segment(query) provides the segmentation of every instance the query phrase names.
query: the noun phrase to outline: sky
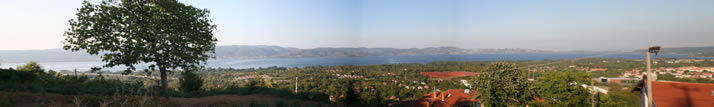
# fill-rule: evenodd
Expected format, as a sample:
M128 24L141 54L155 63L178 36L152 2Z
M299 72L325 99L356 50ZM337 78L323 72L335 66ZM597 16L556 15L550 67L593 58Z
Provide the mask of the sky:
M714 5L714 1L707 0L532 0L179 0L180 2L200 8L205 8L211 11L209 18L218 26L214 34L218 40L217 45L272 45L301 48L336 47L403 48L416 48L450 46L471 49L498 48L515 48L549 50L619 50L642 49L654 45L669 47L714 46ZM69 27L68 20L75 17L76 9L80 7L82 0L0 0L0 12L3 16L0 22L0 50L21 50L62 48L63 33Z

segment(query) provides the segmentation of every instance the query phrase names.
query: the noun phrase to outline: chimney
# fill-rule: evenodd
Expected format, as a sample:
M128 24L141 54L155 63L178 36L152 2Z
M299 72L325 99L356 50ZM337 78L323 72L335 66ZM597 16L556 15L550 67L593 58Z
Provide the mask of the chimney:
M441 93L441 96L439 98L442 100L440 101L445 101L445 97L448 95L445 93Z

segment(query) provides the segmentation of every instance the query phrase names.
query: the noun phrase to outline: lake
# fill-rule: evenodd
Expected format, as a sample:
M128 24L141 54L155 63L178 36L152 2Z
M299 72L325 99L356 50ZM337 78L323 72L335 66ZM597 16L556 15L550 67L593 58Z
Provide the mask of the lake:
M285 58L263 59L220 59L208 60L206 67L221 67L225 68L229 67L236 68L253 68L274 66L285 67L300 67L311 66L354 65L387 64L412 63L425 63L443 61L506 61L529 60L550 60L567 59L591 57L608 58L637 59L645 59L645 55L639 54L608 54L586 53L507 53L503 54L476 54L454 55L411 56L370 56L348 57L328 57L306 58ZM84 62L39 62L45 69L60 70L72 70L76 69L80 71L85 71L93 67L101 66L105 62L97 61L88 61ZM692 58L687 56L672 54L661 54L656 57L660 58L664 57L671 58ZM13 67L24 64L26 63L2 63L0 67L4 68ZM104 70L116 71L124 69L126 67L116 67L112 68L105 68ZM142 69L146 68L146 64L136 65L137 69Z

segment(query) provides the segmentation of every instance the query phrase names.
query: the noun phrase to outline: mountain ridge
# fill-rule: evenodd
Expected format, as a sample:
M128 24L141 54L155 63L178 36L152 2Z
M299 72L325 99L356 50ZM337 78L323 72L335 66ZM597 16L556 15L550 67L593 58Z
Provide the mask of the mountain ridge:
M660 51L660 54L664 53L669 54L678 54L687 56L698 57L714 57L714 46L701 46L699 47L662 47ZM641 49L639 50L635 50L631 52L635 53L644 53L648 51L649 50Z
M291 47L285 47L269 45L225 45L221 46L216 46L215 55L217 59L253 59L276 58L294 58L317 57L340 57L363 56L408 56L431 55L449 55L468 54L491 53L536 53L551 52L547 51L528 49L504 48L484 49L466 49L446 46L438 47L414 48L367 48L363 47L355 48L341 48L325 47L306 49L302 49ZM99 56L95 55L90 55L82 51L73 52L64 50L60 48L56 48L52 49L32 50L0 50L0 60L4 63L21 63L29 61L48 62L67 62L90 61L100 61Z
M325 47L306 49L301 49L293 47L285 47L269 45L224 45L222 46L216 46L215 55L217 59L255 59L278 58L296 58L319 57L344 57L367 56L412 56L435 55L449 55L472 54L487 54L510 53L638 53L647 51L645 50L617 51L549 51L529 49L507 48L473 49L466 49L448 46L436 47L414 48L369 48L361 47L351 48L349 47L345 48ZM88 54L82 51L73 52L58 48L52 49L30 50L0 50L0 64L5 63L22 63L30 61L47 62L70 62L93 61L100 61L99 56ZM672 47L674 48L663 47L661 53L672 54L677 54L696 57L714 57L714 46L705 46L701 47Z
M269 58L291 58L314 57L333 57L356 56L407 56L430 55L447 55L466 54L489 53L534 53L547 52L547 51L524 49L466 49L454 47L448 47L446 46L440 47L412 48L367 48L363 47L355 48L342 48L324 47L308 49L301 49L289 47L286 48L278 46L271 46L272 50L259 49L257 50L250 50L255 48L243 48L242 54L236 53L225 53L225 48L246 47L245 45L232 45L228 46L216 46L216 54L217 58L235 59ZM255 56L255 54L245 52L269 53L278 52L269 55Z

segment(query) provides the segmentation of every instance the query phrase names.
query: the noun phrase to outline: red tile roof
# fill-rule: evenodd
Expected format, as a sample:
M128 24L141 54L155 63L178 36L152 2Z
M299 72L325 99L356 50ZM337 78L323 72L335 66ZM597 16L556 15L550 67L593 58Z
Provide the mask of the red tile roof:
M449 107L454 106L469 105L473 103L474 102L478 102L481 100L477 99L471 99L475 94L476 96L476 92L472 90L468 91L470 92L466 94L464 89L452 89L442 92L435 92L429 93L424 95L422 99L407 101L395 103L390 104L390 106L397 105L402 105L410 107Z
M654 81L652 85L653 99L657 106L662 107L714 107L714 84L700 83L677 82L667 81ZM646 86L646 84L640 84L638 87ZM641 90L633 90L636 91L642 91Z

